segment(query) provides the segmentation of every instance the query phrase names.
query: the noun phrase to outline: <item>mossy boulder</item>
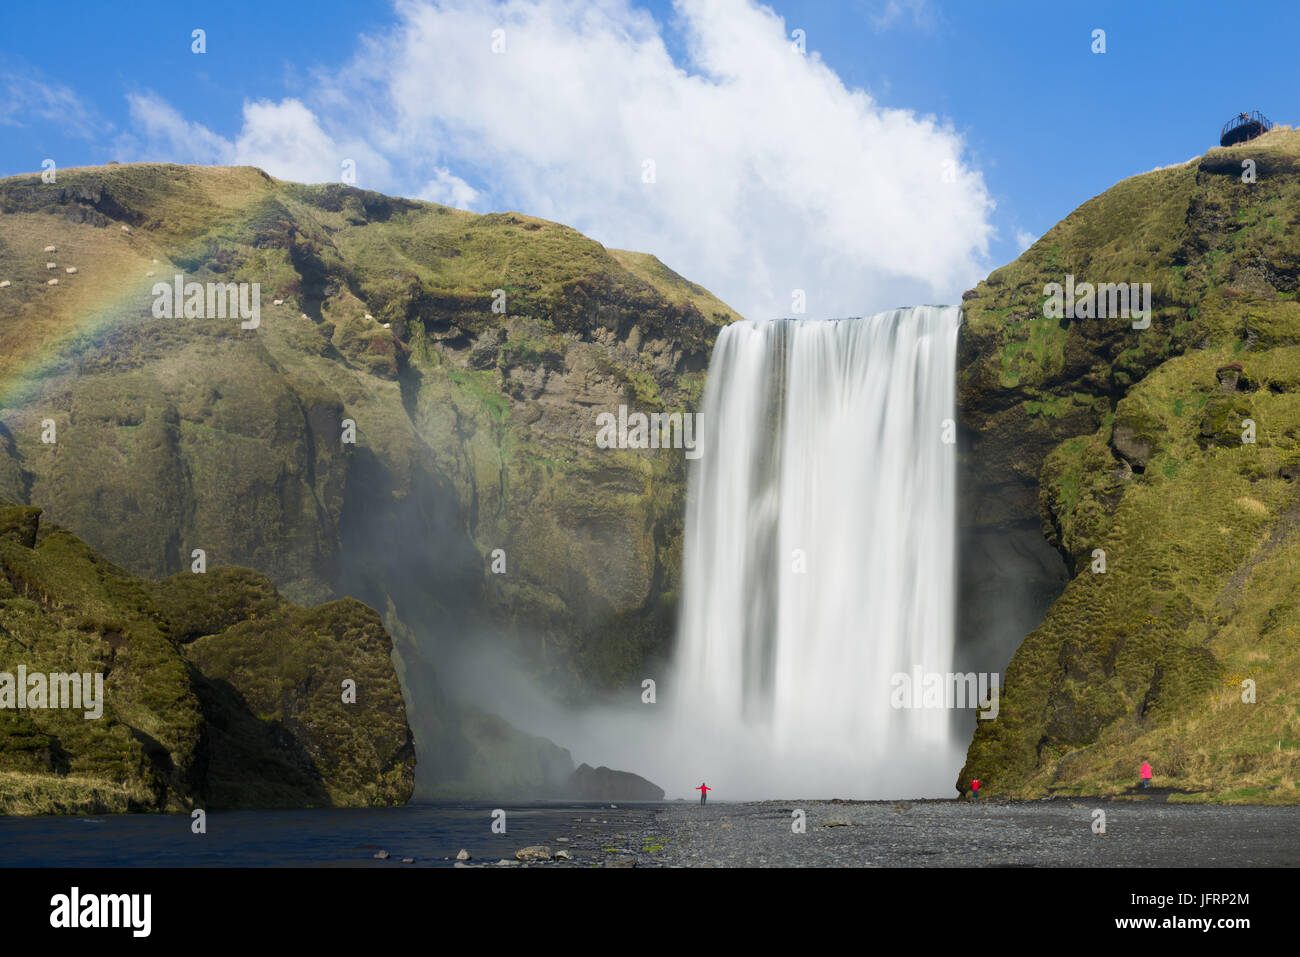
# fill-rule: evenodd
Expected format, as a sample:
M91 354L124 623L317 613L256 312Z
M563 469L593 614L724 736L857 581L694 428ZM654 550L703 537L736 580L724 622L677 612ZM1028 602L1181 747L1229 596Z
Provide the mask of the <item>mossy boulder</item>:
M1117 406L1111 429L1111 445L1117 456L1125 461L1133 471L1140 472L1144 470L1159 440L1161 425L1158 418L1133 404L1121 401Z
M0 528L23 528L21 537L0 535L0 654L8 671L102 675L101 715L87 719L85 708L0 709L0 813L94 813L192 808L347 806L403 803L412 794L414 762L401 692L390 658L391 643L375 613L356 602L338 602L308 610L281 599L264 575L228 567L156 581L142 580L106 560L66 530L39 521L39 509L0 504ZM342 704L342 677L356 680L356 705Z
M1252 434L1251 426L1253 412L1251 403L1243 397L1219 395L1213 395L1206 400L1197 437L1198 443L1202 449L1213 447L1229 448L1246 442Z

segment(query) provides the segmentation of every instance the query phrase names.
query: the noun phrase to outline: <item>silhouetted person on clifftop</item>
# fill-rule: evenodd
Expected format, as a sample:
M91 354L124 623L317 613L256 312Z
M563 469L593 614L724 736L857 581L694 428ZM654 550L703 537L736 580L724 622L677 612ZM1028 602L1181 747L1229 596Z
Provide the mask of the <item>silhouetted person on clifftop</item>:
M707 784L702 782L700 786L694 789L701 791L701 797L700 802L701 806L706 805L707 795L707 791L713 790L705 785Z

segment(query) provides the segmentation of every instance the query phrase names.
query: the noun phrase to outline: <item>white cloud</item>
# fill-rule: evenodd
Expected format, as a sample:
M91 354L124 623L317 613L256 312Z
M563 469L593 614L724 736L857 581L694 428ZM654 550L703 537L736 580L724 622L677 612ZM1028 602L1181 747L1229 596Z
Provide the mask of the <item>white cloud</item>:
M479 195L477 190L445 168L439 167L434 171L434 175L417 195L418 199L464 209L471 209Z
M235 143L235 151L239 163L258 166L275 176L314 183L341 179L343 158L339 145L323 130L315 114L296 99L287 99L278 104L265 101L246 103L244 107L244 126Z
M115 146L125 159L162 159L186 163L256 166L277 177L307 183L341 181L345 161L351 160L357 174L357 185L366 185L366 175L386 182L390 176L388 161L355 136L339 140L326 132L316 114L297 99L286 99L277 104L269 101L246 102L243 107L241 131L233 142L198 123L185 120L182 114L155 94L149 92L127 96L132 124L136 132L120 138Z
M810 316L856 315L916 302L954 301L986 271L992 204L979 173L964 165L962 137L936 118L881 106L863 91L848 89L815 53L793 53L783 20L750 0L677 0L676 13L690 61L674 64L655 19L623 0L398 0L398 25L386 34L365 38L353 63L320 77L309 107L295 100L245 105L243 130L230 145L236 162L254 162L280 178L338 180L338 156L365 151L370 174L357 184L482 209L516 209L569 224L609 246L648 251L752 317L790 314L793 290L806 290ZM203 127L164 123L155 142L207 142ZM505 52L492 52L492 30L505 30ZM654 163L655 182L642 182L647 160Z
M89 140L106 126L70 87L50 81L36 69L19 64L13 68L0 73L0 125L24 127L30 119L34 118L55 124L66 134Z
M199 123L187 121L179 111L152 92L127 95L130 119L135 133L122 138L116 145L118 153L128 159L166 159L173 162L213 165L233 163L234 149L231 143Z
M865 8L876 29L881 32L909 19L913 25L922 28L931 27L938 16L927 0L860 0L860 4Z
M1019 229L1015 230L1015 244L1017 251L1017 255L1021 254L1034 244L1038 238L1034 233Z

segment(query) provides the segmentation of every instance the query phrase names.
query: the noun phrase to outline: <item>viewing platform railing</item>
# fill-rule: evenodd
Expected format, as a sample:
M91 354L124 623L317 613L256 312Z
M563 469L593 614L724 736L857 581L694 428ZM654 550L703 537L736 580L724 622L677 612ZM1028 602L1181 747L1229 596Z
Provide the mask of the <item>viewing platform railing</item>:
M1272 129L1273 125L1260 111L1241 112L1225 123L1221 131L1220 142L1221 146L1229 146L1252 139Z

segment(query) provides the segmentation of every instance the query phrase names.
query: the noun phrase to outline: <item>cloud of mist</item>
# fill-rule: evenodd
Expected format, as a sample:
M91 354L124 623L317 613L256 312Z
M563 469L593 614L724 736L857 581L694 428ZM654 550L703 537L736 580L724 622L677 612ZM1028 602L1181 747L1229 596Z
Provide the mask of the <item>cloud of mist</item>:
M952 797L954 784L951 768L960 764L964 748L957 744L944 753L893 754L887 762L865 761L855 742L846 738L802 742L792 750L776 750L762 725L737 721L702 727L689 723L698 709L679 708L672 695L671 668L648 669L646 676L657 678L657 702L643 704L639 685L575 709L556 703L545 688L530 678L499 642L499 633L481 632L440 663L441 682L463 700L497 714L527 733L542 736L569 750L574 761L636 773L664 789L666 800L699 798L693 789L703 780L715 789L714 800L750 800L788 798L902 799ZM921 720L919 712L898 711L897 721ZM904 794L898 781L913 782Z

